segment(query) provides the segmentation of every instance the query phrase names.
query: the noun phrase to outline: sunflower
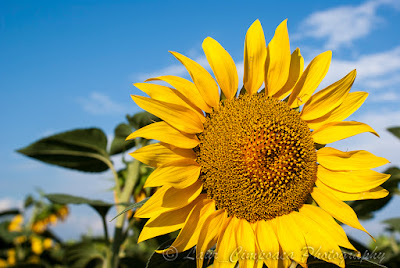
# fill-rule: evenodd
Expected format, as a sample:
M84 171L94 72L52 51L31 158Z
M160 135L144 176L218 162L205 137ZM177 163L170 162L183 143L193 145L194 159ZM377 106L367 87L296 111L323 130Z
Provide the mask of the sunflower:
M344 152L325 145L364 132L376 133L368 124L352 121L343 121L361 106L368 94L364 92L349 92L356 76L355 70L331 85L313 94L328 71L331 59L331 51L324 52L313 59L304 70L304 61L298 48L291 53L286 20L278 26L272 39L267 47L261 23L257 20L250 26L245 38L243 87L238 95L238 75L234 61L225 49L214 39L207 37L202 46L215 78L199 64L182 54L171 52L187 69L193 81L174 76L159 76L134 85L151 97L131 96L138 106L162 119L132 133L127 139L140 137L160 141L141 148L130 154L137 160L156 168L148 178L144 187L160 187L150 199L135 213L136 217L149 219L140 234L138 242L181 229L171 247L158 252L167 253L172 250L181 252L196 246L197 267L202 267L207 250L216 245L214 267L234 267L238 261L240 267L261 267L264 263L269 267L286 267L297 262L305 268L309 254L344 268L343 256L340 247L356 251L335 219L354 228L367 232L359 222L355 213L344 201L383 198L389 193L379 186L390 177L371 169L387 164L387 160L363 150ZM152 83L148 81L164 81L168 86Z

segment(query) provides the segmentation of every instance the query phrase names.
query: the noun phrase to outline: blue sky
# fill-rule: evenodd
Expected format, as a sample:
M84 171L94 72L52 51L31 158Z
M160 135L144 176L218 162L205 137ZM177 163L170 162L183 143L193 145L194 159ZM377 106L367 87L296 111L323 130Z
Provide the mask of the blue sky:
M380 139L367 134L334 144L336 148L347 150L366 149L380 156L386 157L395 165L400 166L400 142L384 130L390 126L400 125L400 37L398 33L400 22L400 3L394 0L360 1L276 1L272 4L268 1L204 1L200 2L184 1L13 1L0 0L0 91L3 102L0 106L2 129L0 136L2 143L0 166L3 174L0 192L0 209L19 205L26 194L35 192L37 186L48 192L62 192L112 201L112 194L106 190L112 185L111 174L86 174L46 165L19 155L14 150L45 136L69 129L94 126L102 128L111 138L115 126L124 120L124 115L136 113L140 109L131 101L130 94L140 93L132 84L157 75L168 74L188 77L185 69L169 54L168 50L178 51L207 65L200 44L208 35L219 41L228 51L236 62L241 77L242 72L244 36L248 27L258 18L261 22L268 43L272 37L276 27L281 21L287 18L292 51L298 46L307 63L322 51L333 50L333 58L330 70L321 87L336 81L356 67L358 75L352 91L366 90L370 95L365 104L350 118L370 124L382 135ZM72 207L72 214L67 223L56 228L63 237L76 237L90 227L96 233L102 228L95 214L83 207ZM390 212L400 204L400 198L396 198L376 219L364 224L373 234L384 228L377 223L385 218L395 216Z

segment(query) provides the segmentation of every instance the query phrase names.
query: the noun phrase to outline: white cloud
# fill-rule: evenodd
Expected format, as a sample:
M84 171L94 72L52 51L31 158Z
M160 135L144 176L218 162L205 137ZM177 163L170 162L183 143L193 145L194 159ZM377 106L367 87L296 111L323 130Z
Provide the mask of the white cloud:
M344 151L355 150L366 150L378 156L384 157L390 161L391 165L400 166L400 154L397 153L400 151L400 140L386 130L387 128L393 126L400 126L400 110L391 111L384 108L380 110L374 110L372 109L367 112L363 113L350 119L369 124L380 136L380 139L369 133L362 134L349 138L345 140L336 142L333 147ZM385 170L390 165L386 165L377 169L381 171Z
M361 85L367 89L378 89L385 88L400 84L400 45L390 50L372 54L362 55L353 60L332 60L332 62L328 73L322 85L326 85L338 80L344 76L353 69L357 69L357 75L356 84L357 86Z
M89 96L88 98L79 98L78 101L82 106L84 110L92 114L97 115L121 114L125 114L128 109L122 105L114 101L108 96L98 92L92 92Z
M20 200L16 200L6 197L7 198L0 199L0 211L3 211L11 209L19 208L20 210L22 207L22 201Z
M318 11L313 13L305 19L301 25L301 30L302 34L297 37L310 37L318 39L326 39L325 47L329 49L336 49L342 46L350 46L354 40L356 40L366 36L381 23L385 20L376 14L379 7L384 6L398 7L398 3L393 0L378 0L374 1L367 1L357 6L347 5L337 7L323 11Z
M375 102L388 102L399 101L400 99L400 95L398 92L390 91L391 92L375 93L375 92L372 94L371 95L370 101Z

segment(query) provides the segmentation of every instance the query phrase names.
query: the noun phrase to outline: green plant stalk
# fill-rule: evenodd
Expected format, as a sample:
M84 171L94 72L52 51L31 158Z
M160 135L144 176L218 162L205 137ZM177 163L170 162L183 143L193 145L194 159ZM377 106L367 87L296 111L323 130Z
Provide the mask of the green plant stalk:
M136 183L139 177L140 161L134 160L128 164L128 168L127 177L124 188L123 189L118 196L119 201L122 203L128 203L131 197L131 194ZM114 236L112 247L111 267L118 267L120 246L122 245L123 241L123 227L125 220L125 216L121 214L116 220ZM125 208L125 206L119 205L117 208L117 214L121 213ZM118 177L116 177L116 182L118 182ZM116 188L119 188L118 184Z
M119 199L121 194L121 190L119 184L119 178L117 173L114 167L114 166L110 160L106 158L103 158L99 160L101 160L105 162L110 169L112 171L115 182L115 187L116 195L118 198ZM119 202L121 202L122 201L116 200L114 201Z
M110 243L108 231L106 220L105 216L100 217L102 218L103 227L105 239L107 245L111 244Z

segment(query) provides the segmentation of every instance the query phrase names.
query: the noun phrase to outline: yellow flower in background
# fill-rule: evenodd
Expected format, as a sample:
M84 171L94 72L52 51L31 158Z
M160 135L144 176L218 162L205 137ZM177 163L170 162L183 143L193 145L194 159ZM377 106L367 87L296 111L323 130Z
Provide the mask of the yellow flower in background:
M0 267L7 267L8 265L7 261L3 259L0 258Z
M57 215L53 214L51 214L51 216L50 214L48 218L50 223L50 224L55 225L57 224L57 219L58 221Z
M16 253L15 249L10 249L7 251L8 259L7 257L7 262L8 264L13 266L14 265L16 264Z
M38 264L40 263L40 257L36 255L33 255L29 257L27 261L29 262L27 263Z
M13 232L21 232L22 230L22 226L24 219L22 215L20 213L13 218L8 226L8 231Z
M15 238L13 242L14 242L14 244L18 245L23 243L27 241L27 237L25 236L19 236Z
M47 229L49 224L55 226L59 220L64 221L67 217L69 213L68 207L64 205L60 207L55 211L55 212L47 214L43 219L43 217L40 219L36 219L34 223L33 222L32 230L36 233L42 233Z
M262 267L264 262L268 267L289 266L293 260L305 267L308 254L343 267L345 263L339 246L355 251L342 228L335 220L366 232L352 208L342 201L383 198L389 193L379 186L390 177L371 169L387 164L387 160L362 150L345 152L324 145L365 132L377 133L366 124L352 121L343 121L361 106L368 94L364 92L349 92L356 76L355 69L339 81L313 94L327 73L331 59L331 52L327 51L314 58L304 71L304 61L298 48L291 53L286 20L278 26L272 39L267 47L261 25L258 20L249 28L245 39L243 93L238 96L238 75L234 61L225 49L214 39L207 37L203 43L203 49L217 81L198 63L176 52L171 52L187 69L194 83L176 76L160 76L146 81L164 81L172 87L149 83L138 83L134 85L151 97L131 96L137 105L164 120L144 127L131 134L127 139L141 137L160 141L137 150L130 155L138 160L157 169L146 180L145 187L162 187L136 212L135 217L149 218L140 235L138 242L181 229L172 247L181 252L196 246L198 267L202 267L205 252L216 244L217 255L213 267L234 267L238 260L240 267ZM257 258L243 258L243 252L257 254ZM266 89L259 91L263 83Z
M69 213L69 210L67 206L65 205L61 207L57 212L57 214L62 221L65 220Z
M33 236L31 238L31 248L33 253L39 255L43 252L43 246L42 241L39 237Z
M32 229L35 233L42 233L46 230L47 226L48 223L42 220L39 220L37 221L33 224Z
M48 238L45 238L43 241L43 248L46 250L51 249L53 245L53 243L52 239Z

